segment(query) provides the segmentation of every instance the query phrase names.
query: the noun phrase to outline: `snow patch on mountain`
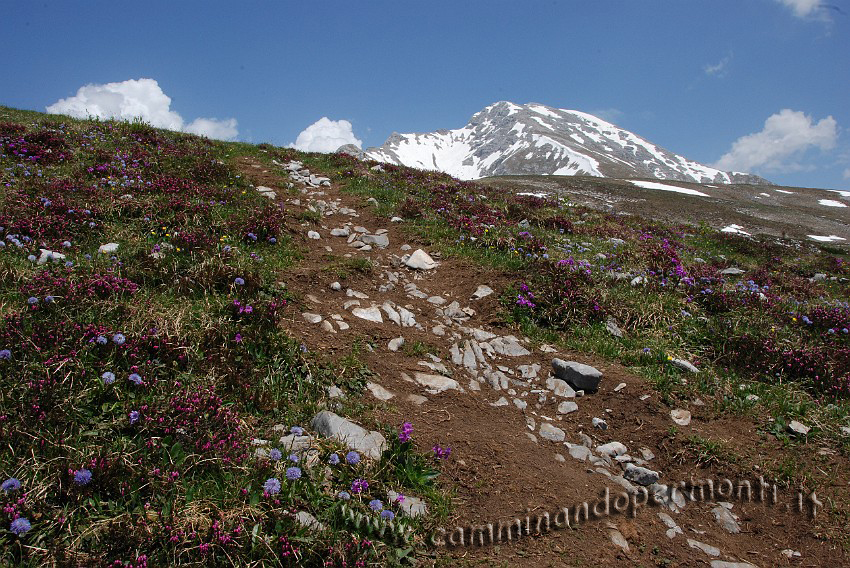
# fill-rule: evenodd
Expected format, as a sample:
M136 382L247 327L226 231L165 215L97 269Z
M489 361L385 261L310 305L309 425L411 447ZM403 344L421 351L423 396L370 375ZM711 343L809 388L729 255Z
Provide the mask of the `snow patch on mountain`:
M535 103L523 105L503 101L491 105L474 115L464 127L453 130L440 130L430 133L392 134L383 146L366 149L364 157L382 162L444 172L461 179L474 179L497 175L582 175L625 178L651 178L702 183L770 183L758 177L736 172L724 172L672 153L632 133L592 115L578 111L554 108Z

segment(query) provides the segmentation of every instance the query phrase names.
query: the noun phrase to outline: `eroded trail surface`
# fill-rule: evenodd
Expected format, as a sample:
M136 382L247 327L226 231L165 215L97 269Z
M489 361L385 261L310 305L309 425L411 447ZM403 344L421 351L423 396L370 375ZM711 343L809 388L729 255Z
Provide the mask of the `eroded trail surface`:
M284 202L295 238L302 243L306 255L294 270L280 276L291 292L303 301L288 324L292 336L331 357L344 357L358 339L373 346L362 355L374 375L363 398L377 404L379 417L389 423L413 422L418 446L428 449L436 443L453 450L444 464L443 482L456 487L455 512L444 538L459 541L458 527L465 527L464 540L469 541L469 526L503 522L530 517L532 534L537 530L535 517L550 513L551 530L503 543L434 548L434 557L456 564L555 566L640 565L725 567L842 564L844 556L832 541L816 539L825 511L816 504L827 500L804 493L800 512L797 489L760 487L758 471L708 463L701 467L684 453L678 440L684 435L723 440L743 453L781 453L779 442L758 432L749 420L719 415L698 399L677 410L664 405L648 383L615 364L532 342L499 324L497 299L511 281L504 275L454 259L441 259L426 241L406 232L403 221L376 216L374 203L343 193L319 172L304 173L301 163L277 163L274 170L245 158L239 163L242 171L267 197ZM587 365L602 373L597 391L579 389L596 381L592 369L553 369L553 359ZM331 268L340 262L352 265L359 259L370 261L372 270L362 273L352 270L344 280ZM714 480L714 492L705 484L701 493L673 487L702 479ZM572 528L556 528L557 513L567 506ZM638 504L621 513L614 510L630 500ZM610 496L608 514L600 503L607 491ZM588 502L590 519L586 520L579 504ZM321 219L317 224L302 221L310 216Z

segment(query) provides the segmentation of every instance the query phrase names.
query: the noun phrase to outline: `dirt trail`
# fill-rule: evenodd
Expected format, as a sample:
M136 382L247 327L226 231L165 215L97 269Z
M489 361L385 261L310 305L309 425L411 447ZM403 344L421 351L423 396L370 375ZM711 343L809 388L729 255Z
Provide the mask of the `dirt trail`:
M456 487L455 514L449 527L505 522L569 507L572 522L576 504L598 502L607 487L612 497L626 491L641 494L643 485L623 479L625 461L659 472L662 485L703 478L757 481L759 472L701 467L682 457L680 444L672 439L670 410L646 382L617 365L585 356L530 343L513 330L499 327L497 299L510 282L504 275L455 259L437 259L437 268L417 271L402 265L402 258L420 248L434 254L399 223L375 215L373 203L340 192L337 186L294 182L293 190L280 185L284 163L274 171L246 158L240 161L241 172L257 186L271 188L286 206L291 230L306 252L303 261L281 277L293 293L304 301L287 324L290 334L314 350L342 358L358 337L369 340L376 348L363 356L375 376L364 396L378 401L380 418L390 423L413 422L417 444L425 450L438 443L453 449L442 479ZM641 506L634 514L612 514L516 541L494 546L435 547L434 556L472 565L580 566L597 565L719 566L754 565L824 565L844 558L832 542L814 539L818 523L795 510L797 493L779 489L777 504L719 496L692 501L667 493L667 504ZM743 452L778 453L783 450L775 439L761 435L748 420L716 415L709 406L692 401L692 422L678 430L705 438L721 439ZM592 365L604 373L598 392L576 397L548 382L553 357ZM373 268L367 275L353 271L344 281L330 268L337 263L368 258ZM596 447L615 441L624 444L628 457L607 456ZM366 249L350 245L351 235L370 235ZM305 210L322 213L319 225L302 222ZM480 299L472 298L479 285L488 285L495 293ZM388 347L391 340L403 336L405 344L395 352ZM595 416L608 422L607 431L592 426ZM717 521L718 516L740 532L730 533ZM801 556L788 559L781 550L799 551ZM332 236L332 229L347 229L349 236ZM318 239L308 237L308 230L318 233ZM341 290L330 288L339 279Z

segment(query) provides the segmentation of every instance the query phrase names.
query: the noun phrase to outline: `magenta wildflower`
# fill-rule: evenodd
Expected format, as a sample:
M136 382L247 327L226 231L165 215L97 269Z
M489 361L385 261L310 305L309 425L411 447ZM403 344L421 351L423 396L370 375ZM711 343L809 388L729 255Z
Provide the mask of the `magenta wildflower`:
M398 435L400 442L404 443L408 442L411 438L412 433L413 429L412 424L408 422L405 422L402 424L402 428Z
M367 481L363 479L355 479L351 485L351 493L359 494L367 490L368 490L369 485Z

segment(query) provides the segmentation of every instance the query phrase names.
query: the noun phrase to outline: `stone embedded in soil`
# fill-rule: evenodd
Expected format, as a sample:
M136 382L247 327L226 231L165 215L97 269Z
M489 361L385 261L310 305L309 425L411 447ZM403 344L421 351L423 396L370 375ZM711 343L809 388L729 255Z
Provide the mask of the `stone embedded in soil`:
M541 437L554 442L563 442L565 438L565 432L561 429L547 422L543 422L540 427L539 433Z
M418 249L404 260L404 264L410 268L420 270L430 270L436 268L437 264L430 255L421 249Z
M746 562L732 562L717 560L715 560L710 562L710 568L758 568L754 565Z
M336 330L331 322L327 320L324 320L321 322L321 326L324 331L331 334L337 334Z
M699 373L699 369L687 360L676 358L672 358L670 361L673 365L680 369L693 373Z
M314 516L307 512L303 511L299 511L295 516L296 522L305 528L316 531L321 531L325 530L326 526L317 520Z
M335 228L330 231L330 236L341 237L347 237L351 234L347 227L342 228Z
M689 411L682 409L675 409L670 411L671 418L677 425L682 426L686 426L690 424L691 420L691 414Z
M557 409L558 413L563 414L568 414L574 412L578 410L578 406L575 402L571 401L564 401L559 404Z
M518 339L510 335L503 337L499 337L492 339L489 343L497 353L507 356L516 357L529 355L531 353L527 349L520 344Z
M324 318L318 314L305 312L301 314L304 320L309 323L314 324L321 322Z
M716 557L720 555L720 550L716 547L688 538L687 541L688 545L692 548L700 550L706 554L710 556Z
M412 393L407 395L406 400L416 405L421 405L428 401L426 397Z
M371 321L375 323L383 323L383 317L382 319L380 308L373 306L369 308L356 308L352 310L352 315L364 320Z
M555 395L566 398L572 398L576 396L575 390L571 387L563 380L549 377L546 382L546 387L550 390L552 390Z
M319 233L311 230L312 231L308 231L307 235L309 239L315 240L319 240L321 238Z
M384 234L368 234L360 236L360 240L365 244L380 248L386 248L389 244L389 237Z
M298 436L293 434L289 434L280 438L279 443L281 451L290 452L298 452L307 449L311 446L311 436Z
M745 273L745 271L739 268L735 267L730 267L720 271L720 274L726 276L737 276Z
M67 257L63 254L46 249L40 249L40 255L37 261L37 265L42 265L49 261L57 262L66 258Z
M850 436L850 426L842 426L840 429L841 432L843 436Z
M664 512L658 512L657 515L667 527L666 535L668 539L672 539L678 534L683 534L681 527L674 521L670 515Z
M399 350L404 344L406 340L402 337L398 337L389 341L388 345L388 349L394 352Z
M351 449L358 451L373 459L379 459L387 445L385 438L377 431L368 431L362 427L330 411L324 410L316 415L311 422L312 428L327 438L333 438L345 444Z
M119 247L119 243L108 243L103 245L100 245L98 249L98 253L103 254L110 254L116 252Z
M596 447L596 453L605 456L613 458L627 453L627 447L623 444L617 441L613 441L608 443L600 445Z
M368 382L366 386L372 395L376 398L383 401L389 400L395 396L394 394L379 384L372 382Z
M675 487L670 487L664 484L654 483L647 487L653 496L654 501L666 507L670 510L676 513L685 508L686 502L684 493Z
M625 383L619 383L613 390L615 391L613 392L618 392L625 388L628 385Z
M595 428L603 430L607 430L608 429L608 425L606 421L597 417L593 417L592 420L592 426Z
M591 366L572 361L565 361L558 358L554 358L551 363L553 371L557 377L570 383L575 389L579 389L587 391L597 391L602 375L600 371Z
M530 365L521 365L516 368L520 372L523 379L533 379L537 377L541 367L540 364L535 363Z
M613 318L608 318L606 321L606 331L611 335L618 338L623 338L623 332L618 326L616 322Z
M719 502L717 506L712 509L715 519L720 526L730 534L735 534L740 533L741 529L737 522L737 518L731 511L733 504L726 502Z
M590 449L583 445L578 445L574 444L566 443L570 456L578 460L583 461L587 461L591 457L592 453Z
M798 421L792 420L788 425L788 430L793 434L804 436L808 434L811 428L806 426Z
M624 477L629 480L644 486L648 486L658 481L660 477L659 473L655 471L629 463L626 466L624 472Z
M496 402L492 403L491 402L491 406L496 407L507 406L510 404L505 397L500 397Z
M621 549L625 552L629 552L629 546L628 542L625 538L620 531L615 528L609 528L608 530L610 539L613 544Z
M471 299L478 300L493 294L494 291L488 286L484 285L479 285L473 294L472 293Z
M440 375L428 374L419 372L415 372L414 377L415 381L427 389L427 391L432 394L438 394L447 390L461 390L459 384L453 379Z

